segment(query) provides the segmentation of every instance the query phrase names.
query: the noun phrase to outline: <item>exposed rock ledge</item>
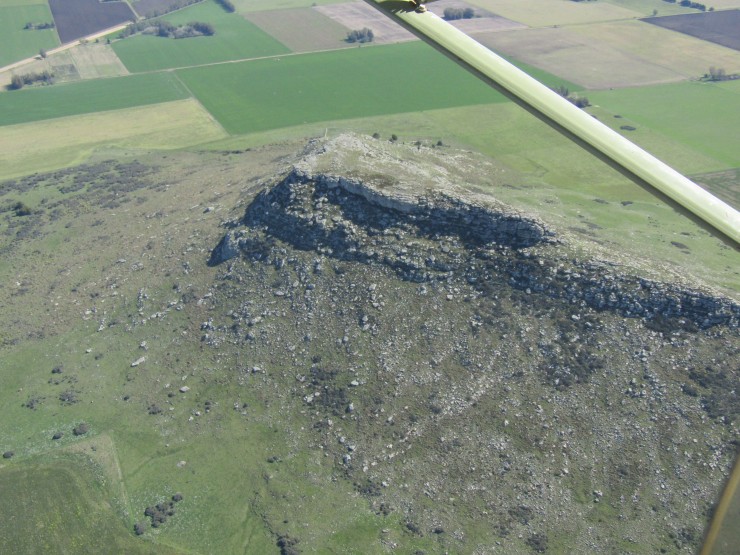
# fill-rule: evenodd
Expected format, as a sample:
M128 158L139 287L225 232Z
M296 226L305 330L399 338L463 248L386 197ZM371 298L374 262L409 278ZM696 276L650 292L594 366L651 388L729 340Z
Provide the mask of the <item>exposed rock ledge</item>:
M227 233L212 252L210 264L214 265L243 254L252 259L278 264L271 246L275 238L298 249L341 260L383 265L395 271L401 279L418 282L463 279L484 289L503 283L532 295L544 295L599 310L610 310L628 317L662 318L706 328L722 324L736 329L740 320L740 306L731 300L705 292L618 273L610 264L572 261L558 252L554 233L543 223L502 206L439 192L460 190L452 183L447 182L444 168L396 159L360 138L346 135L334 141L310 143L303 159L276 185L259 193L247 209L244 217ZM424 187L411 183L414 178L434 181L434 190L415 197L413 191L424 191ZM544 246L535 255L530 247ZM353 169L341 172L341 167Z

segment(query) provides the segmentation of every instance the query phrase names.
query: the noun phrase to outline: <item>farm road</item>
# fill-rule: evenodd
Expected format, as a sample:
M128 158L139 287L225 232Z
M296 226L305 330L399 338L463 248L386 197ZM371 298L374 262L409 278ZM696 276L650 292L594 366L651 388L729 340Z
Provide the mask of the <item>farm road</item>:
M126 22L104 30L95 33L47 51L47 56L50 55L67 50L80 44L83 42L97 39L114 32L122 30L130 24ZM13 63L0 68L0 73L13 70L26 65L38 59L38 56L33 56Z

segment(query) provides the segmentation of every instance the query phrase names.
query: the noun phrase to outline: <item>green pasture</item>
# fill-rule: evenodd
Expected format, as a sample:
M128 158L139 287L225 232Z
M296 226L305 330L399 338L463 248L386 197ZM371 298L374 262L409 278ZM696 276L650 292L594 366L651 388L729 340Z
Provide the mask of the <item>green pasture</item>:
M461 68L420 42L395 45L349 49L323 53L291 56L279 58L180 70L177 74L193 93L230 133L249 133L306 123L464 105L505 101L505 97L495 92Z
M620 115L632 121L634 127L645 126L654 132L663 134L674 141L687 146L698 153L714 158L718 163L717 167L703 169L707 171L740 167L740 135L737 131L740 127L740 104L739 87L730 85L698 82L680 83L647 87L613 90L589 93L590 102L616 115Z
M199 65L225 61L246 59L288 53L288 49L275 39L250 22L234 13L228 13L222 8L211 1L206 1L161 18L176 25L196 21L211 23L215 29L215 35L208 37L197 37L182 39L173 39L144 35L135 35L113 43L113 49L130 72L139 72Z
M134 107L187 98L189 94L174 75L165 73L137 75L107 79L92 80L41 87L32 87L0 94L0 126L95 112Z
M136 540L126 526L124 521L110 506L106 489L96 479L92 470L82 457L75 458L69 457L51 462L8 466L0 469L0 550L5 553L26 554L46 553L51 554L93 552L101 553L122 552L133 554L177 553L163 546Z
M48 4L6 5L3 1L0 5L0 57L0 67L4 66L23 59L37 55L41 49L50 49L59 45L59 40L55 29L39 30L24 30L24 26L29 22L36 24L54 22Z

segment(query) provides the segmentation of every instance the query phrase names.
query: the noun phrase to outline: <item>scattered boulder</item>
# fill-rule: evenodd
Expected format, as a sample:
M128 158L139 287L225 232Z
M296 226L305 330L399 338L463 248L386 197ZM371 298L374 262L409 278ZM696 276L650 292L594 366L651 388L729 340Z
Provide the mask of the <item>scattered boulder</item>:
M87 434L89 430L89 426L85 423L80 423L73 429L73 433L75 436L79 436Z
M2 456L3 456L4 459L9 459L13 457L15 453L12 451L5 451Z

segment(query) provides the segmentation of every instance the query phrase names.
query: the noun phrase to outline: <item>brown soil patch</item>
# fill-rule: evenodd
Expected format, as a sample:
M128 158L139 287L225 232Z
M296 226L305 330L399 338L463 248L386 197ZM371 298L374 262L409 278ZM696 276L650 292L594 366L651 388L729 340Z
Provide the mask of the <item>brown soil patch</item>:
M692 36L740 51L740 10L727 10L693 14L689 14L660 17L654 17L643 19L645 22Z
M350 45L345 41L349 29L340 23L321 13L318 9L306 8L296 9L264 11L249 13L244 17L275 38L294 52L306 52L347 47Z
M320 6L315 6L315 10L337 22L350 30L359 29L366 27L371 29L374 34L374 43L379 44L416 40L416 37L379 11L363 2L350 2L344 3Z
M485 33L476 35L477 40L498 53L510 56L590 89L599 89L661 83L677 81L686 78L680 73L653 63L648 59L623 51L595 38L579 36L569 29L559 28L544 28L505 32Z

